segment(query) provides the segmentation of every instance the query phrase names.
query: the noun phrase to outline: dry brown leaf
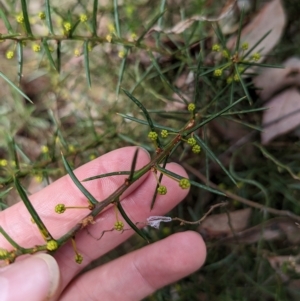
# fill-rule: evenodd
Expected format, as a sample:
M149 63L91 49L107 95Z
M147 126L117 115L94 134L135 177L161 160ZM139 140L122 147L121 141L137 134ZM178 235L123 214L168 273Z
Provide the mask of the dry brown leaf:
M263 130L261 137L262 144L267 144L273 139L294 129L300 125L300 95L299 91L295 88L290 88L277 95L269 101L266 105L269 109L264 111L262 123Z
M278 42L282 34L286 21L286 17L280 0L274 0L263 6L263 7L247 26L242 29L240 41L241 43L245 42L249 43L249 47L254 46L267 32L271 30L268 36L254 49L252 53L259 51L262 56L261 61L264 55L268 54ZM227 46L229 49L233 49L236 43L237 37L235 36L228 41Z
M273 95L277 92L291 86L295 86L300 87L300 58L296 57L292 57L283 63L284 69L263 68L260 74L253 79L254 86L259 89L258 93L261 99L265 101L269 99Z
M227 236L231 234L233 228L233 231L238 232L243 230L247 227L252 211L250 207L245 209L239 210L228 213L230 214L225 213L212 215L206 218L203 222L199 227L199 232L205 236L214 237L222 237ZM230 222L229 224L228 214L230 218Z
M149 31L148 34L149 34L154 31L158 32L162 32L166 34L179 34L186 30L187 29L196 21L201 21L216 22L221 20L227 16L232 10L235 6L236 4L236 0L228 0L226 4L222 10L219 16L214 18L210 18L202 15L196 15L191 17L176 24L176 25L169 29L164 30L160 28L157 26L152 27Z

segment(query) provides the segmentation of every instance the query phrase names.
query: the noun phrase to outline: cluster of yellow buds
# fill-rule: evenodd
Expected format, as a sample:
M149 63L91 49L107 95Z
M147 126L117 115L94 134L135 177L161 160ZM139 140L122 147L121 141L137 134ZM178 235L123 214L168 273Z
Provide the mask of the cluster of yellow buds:
M114 229L117 231L122 231L124 228L124 223L121 221L116 221L114 225Z
M191 185L189 180L186 178L182 178L179 182L179 186L183 189L187 189L190 188Z
M162 185L159 185L159 187L157 189L158 194L162 195L166 195L167 191L167 190L166 186Z
M158 134L156 132L152 131L150 133L149 131L148 137L150 140L155 141L157 140L158 136Z

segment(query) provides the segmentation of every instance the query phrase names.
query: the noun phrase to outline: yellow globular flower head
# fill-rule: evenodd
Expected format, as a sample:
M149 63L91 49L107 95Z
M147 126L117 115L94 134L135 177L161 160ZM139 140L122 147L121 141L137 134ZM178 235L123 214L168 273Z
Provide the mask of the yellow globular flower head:
M201 148L200 145L195 144L192 148L192 152L196 154L200 153L201 152Z
M35 52L40 52L41 48L42 47L38 44L33 44L32 46L32 50Z
M257 61L261 58L261 55L259 53L255 53L253 54L252 55L252 60Z
M228 59L230 56L229 51L225 49L222 51L222 55L223 57Z
M96 155L94 154L90 154L89 156L89 160L94 160L96 157Z
M87 21L88 19L87 15L85 14L81 14L80 17L80 22L84 22L83 23Z
M160 185L159 186L157 189L157 193L161 195L166 195L167 191L167 190L166 186Z
M212 46L212 50L216 52L219 52L221 48L219 44L215 44Z
M39 12L39 14L38 15L41 20L45 20L46 18L46 14L43 12Z
M52 251L56 250L58 248L58 244L57 241L53 240L49 240L48 242L47 240L47 250Z
M231 84L233 80L233 77L231 76L229 76L226 81L227 81L227 84Z
M196 108L194 103L190 103L188 106L188 110L189 112L193 112L195 109Z
M196 143L197 143L195 138L191 137L192 138L188 138L187 143L192 146L196 145Z
M49 153L49 149L48 146L44 145L41 147L41 149L42 153L47 154L45 153Z
M111 23L109 24L108 25L108 29L109 33L115 33L115 28L113 24Z
M124 50L120 50L118 54L118 55L120 58L124 58L125 57L125 53Z
M135 33L131 33L130 37L131 39L131 40L135 41L137 39L137 35Z
M122 231L124 227L124 223L121 221L116 221L114 225L114 229L118 231Z
M247 50L249 47L249 43L245 42L241 45L241 49L243 50Z
M0 159L0 166L3 167L7 166L8 163L6 159Z
M110 44L112 40L112 35L111 34L107 34L109 35L106 35L106 39Z
M150 140L155 141L157 140L158 136L158 134L156 132L152 131L150 133L149 131L148 137Z
M67 33L71 31L72 26L70 22L64 22L63 25L64 29Z
M239 65L238 70L241 75L245 70L245 68L241 66L240 67Z
M4 259L8 256L9 252L5 249L0 248L0 259Z
M234 81L239 82L240 80L238 74L235 74L233 78Z
M43 176L41 175L35 175L34 179L35 179L37 183L41 183L43 180Z
M65 212L66 208L64 204L57 204L55 207L55 212L59 214L61 214Z
M179 185L182 189L186 189L190 188L190 184L191 185L189 180L185 178L183 178L179 181Z
M74 55L75 57L79 57L81 54L80 50L76 48L74 51Z
M161 137L163 138L167 138L169 133L168 132L167 130L162 130L161 133Z
M68 151L71 153L75 153L75 147L73 145L69 145L68 147Z
M220 69L216 69L213 74L215 77L220 77L222 74L222 70Z
M11 50L10 50L6 52L6 58L8 59L12 59L14 56L14 52Z
M83 256L81 254L77 253L76 252L75 258L75 262L79 264L81 264L83 260Z
M20 14L16 16L16 21L21 24L22 23L24 22L24 17L22 13L20 13Z

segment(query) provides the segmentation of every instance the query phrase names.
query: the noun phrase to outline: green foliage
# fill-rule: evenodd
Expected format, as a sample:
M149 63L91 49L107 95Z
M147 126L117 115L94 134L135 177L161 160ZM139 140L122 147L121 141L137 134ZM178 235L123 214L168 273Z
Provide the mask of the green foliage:
M119 200L121 195L136 181L151 170L157 181L157 186L153 194L151 209L155 206L157 195L167 195L168 187L161 184L163 177L170 177L183 189L192 189L186 201L173 210L172 214L186 220L199 221L211 205L222 203L227 195L229 202L228 208L218 208L219 212L225 213L248 207L256 208L250 223L254 226L272 219L272 214L291 217L299 222L299 142L284 140L285 150L276 147L264 148L258 142L256 134L260 128L260 114L264 109L251 85L247 71L254 67L275 67L267 62L261 65L259 51L252 54L269 33L263 33L258 44L239 43L243 20L241 15L237 41L234 49L227 48L227 38L216 23L197 21L178 34L168 33L167 29L175 25L173 20L188 19L195 11L204 15L202 0L172 8L167 1L155 1L150 5L144 1L111 1L106 6L95 0L84 4L81 0L66 4L49 1L39 5L40 12L33 12L27 1L23 0L16 6L14 1L7 0L5 5L0 4L0 18L5 30L0 33L1 64L0 151L0 209L5 210L11 203L11 193L15 187L45 240L45 244L26 249L19 245L0 226L0 232L13 247L14 251L0 249L0 259L12 262L15 257L40 251L54 251L71 239L82 227L78 224L60 238L54 240L28 198L32 181L41 188L67 173L87 200L88 216L91 220L109 205L114 204L127 224L147 242L158 240L173 232L181 231L183 226L174 223L159 230L142 231L130 217L130 212L125 212ZM169 300L174 292L183 300L196 300L201 292L211 300L277 300L288 295L288 291L267 262L265 254L296 254L299 247L265 240L262 236L250 246L236 241L226 244L216 237L216 242L207 235L208 255L207 265L199 272L173 286L162 289L147 300ZM136 169L137 151L132 159L131 170L96 175L83 180L75 176L73 169L108 151L127 145L141 146L152 152L151 162L140 169ZM104 200L96 200L81 182L119 175L127 175L125 183ZM173 161L183 164L189 173L189 180L167 170L166 163ZM237 129L246 129L248 139L234 140L227 126L230 122ZM130 248L125 246L123 252L143 244L139 238L133 237ZM53 210L58 213L74 208L59 204ZM118 231L124 231L124 222L117 220L113 228ZM75 261L81 263L83 258L74 245ZM247 290L256 292L256 298L247 299ZM186 223L185 228L197 230L196 226ZM272 291L275 284L280 291L277 295ZM119 256L118 249L107 256Z

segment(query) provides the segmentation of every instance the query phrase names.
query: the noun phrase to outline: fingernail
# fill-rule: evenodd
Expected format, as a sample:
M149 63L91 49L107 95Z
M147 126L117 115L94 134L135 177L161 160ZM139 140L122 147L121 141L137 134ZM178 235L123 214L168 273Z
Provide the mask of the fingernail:
M42 254L33 255L26 259L18 261L3 269L0 269L0 301L29 300L33 301L50 300L55 295L58 290L60 279L60 274L58 265L54 258L50 255L41 253Z

